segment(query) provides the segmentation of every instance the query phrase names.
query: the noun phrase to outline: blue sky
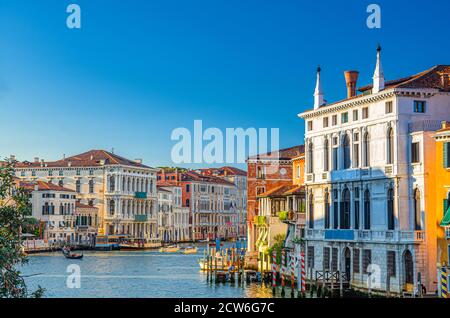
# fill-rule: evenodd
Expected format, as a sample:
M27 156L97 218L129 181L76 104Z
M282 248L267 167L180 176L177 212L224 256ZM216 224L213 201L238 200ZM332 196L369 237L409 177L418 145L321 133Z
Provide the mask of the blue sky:
M0 157L14 154L21 160L32 160L35 156L51 160L96 148L111 150L130 158L141 158L149 165L172 165L170 153L175 142L170 140L171 131L178 127L193 128L194 119L202 119L204 127L231 128L235 127L280 128L280 143L282 147L303 143L304 122L295 115L312 106L316 66L322 65L325 97L329 102L344 98L346 93L343 71L353 68L360 71L359 85L370 83L375 64L375 48L379 41L383 47L383 67L388 80L422 71L436 64L449 64L448 26L442 13L450 10L449 1L394 1L206 0L137 0L131 1L109 0L0 0ZM66 27L66 6L75 2L81 6L82 30L71 30ZM382 8L382 29L366 28L366 6L377 2Z

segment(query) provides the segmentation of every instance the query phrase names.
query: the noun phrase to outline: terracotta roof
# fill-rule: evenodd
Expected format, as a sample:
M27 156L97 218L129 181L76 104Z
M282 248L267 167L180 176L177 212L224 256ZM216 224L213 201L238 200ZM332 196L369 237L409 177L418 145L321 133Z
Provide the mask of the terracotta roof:
M388 81L385 84L385 89L392 88L429 88L438 89L444 91L449 91L449 88L445 89L442 85L441 78L439 73L443 72L446 73L450 73L450 65L438 65L431 68L420 73L399 79ZM362 92L372 89L373 85L371 84L357 89Z
M76 209L77 208L84 209L93 209L98 210L98 208L96 208L96 207L84 204L81 203L77 201L75 204Z
M234 184L230 182L219 177L202 175L198 173L193 171L188 171L190 172L182 173L181 176L181 181L191 181L220 184L234 186Z
M44 161L43 164L47 167L68 167L70 162L70 167L78 167L101 166L103 161L105 165L124 165L143 168L151 168L147 166L135 161L131 160L125 158L109 152L104 150L90 150L90 151L80 154L63 159L55 161ZM42 163L40 162L31 162L26 161L22 162L17 162L14 166L18 168L29 167L41 167Z
M238 168L229 166L223 166L225 167L215 168L208 168L196 169L199 171L204 175L229 176L236 175L244 176L247 176L247 172Z
M65 188L55 184L41 181L35 181L31 182L19 181L18 186L29 190L34 191L36 186L38 187L37 191L56 191L67 192L71 192L75 193L75 191L67 188Z
M157 190L160 191L172 193L170 190L164 188L164 187L157 185Z
M284 193L284 195L289 195L300 194L304 194L305 192L305 187L303 186L293 186L292 188Z
M439 73L446 73L450 72L450 65L438 65L417 74L385 82L385 86L384 90L395 88L423 88L438 89L442 91L450 91L450 89L445 89L442 85L441 79ZM343 102L348 101L359 98L363 96L368 95L369 91L373 88L373 84L368 84L357 89L364 94L361 94L334 102L320 106L322 108L329 107ZM311 111L314 109L310 109L306 111Z
M290 160L290 159L298 157L304 154L304 145L299 145L288 148L285 148L277 151L251 156L250 155L249 159L273 159L278 158L278 160Z

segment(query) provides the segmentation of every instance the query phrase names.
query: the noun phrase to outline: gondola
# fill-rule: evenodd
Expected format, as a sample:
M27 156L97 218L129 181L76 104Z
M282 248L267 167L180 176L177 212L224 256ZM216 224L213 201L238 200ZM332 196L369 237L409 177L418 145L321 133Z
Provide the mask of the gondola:
M66 258L71 259L81 259L83 258L83 254L79 254L70 252L71 251L63 248L62 251L63 254Z

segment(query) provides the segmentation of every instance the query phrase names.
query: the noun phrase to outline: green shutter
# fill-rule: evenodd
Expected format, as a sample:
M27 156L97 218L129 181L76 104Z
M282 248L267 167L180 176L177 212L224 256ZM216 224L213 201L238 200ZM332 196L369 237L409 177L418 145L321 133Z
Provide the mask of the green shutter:
M443 164L444 168L448 168L450 166L449 163L449 154L448 152L450 143L449 142L445 142L443 145Z
M440 226L445 227L450 226L450 209L445 209L444 212L444 216L440 224ZM444 202L444 207L445 207L449 204ZM445 201L447 201L446 199Z

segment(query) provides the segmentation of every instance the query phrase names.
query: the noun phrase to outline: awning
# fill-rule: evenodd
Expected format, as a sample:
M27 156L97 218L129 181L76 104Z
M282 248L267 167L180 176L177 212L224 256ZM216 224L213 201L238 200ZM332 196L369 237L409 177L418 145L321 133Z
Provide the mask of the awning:
M450 226L450 206L445 213L443 218L440 224L440 226L445 227Z

